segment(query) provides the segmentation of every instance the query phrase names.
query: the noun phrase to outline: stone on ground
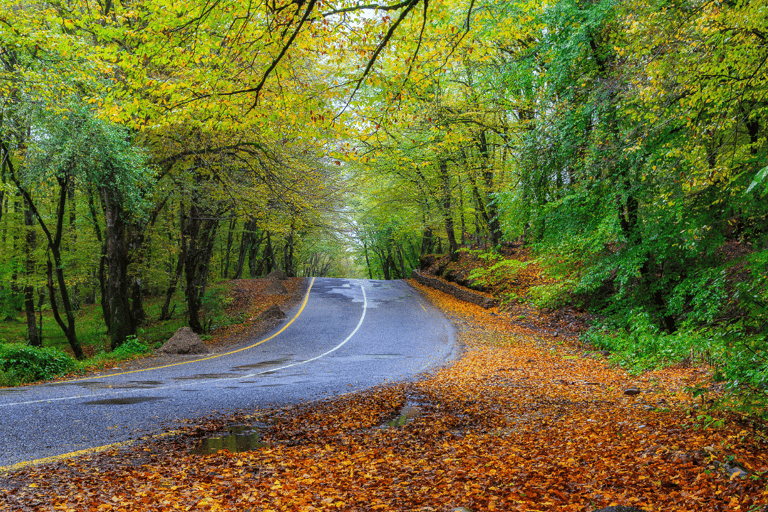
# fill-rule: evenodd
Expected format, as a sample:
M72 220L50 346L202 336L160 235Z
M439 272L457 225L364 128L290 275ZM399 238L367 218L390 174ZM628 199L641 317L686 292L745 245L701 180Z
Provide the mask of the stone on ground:
M188 327L181 327L158 351L168 354L205 354L211 351L203 342L199 336Z

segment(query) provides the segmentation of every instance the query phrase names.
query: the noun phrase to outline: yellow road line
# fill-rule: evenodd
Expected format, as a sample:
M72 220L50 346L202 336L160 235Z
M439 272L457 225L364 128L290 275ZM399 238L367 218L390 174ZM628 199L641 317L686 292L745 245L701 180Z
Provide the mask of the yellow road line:
M97 379L150 371L172 367L182 365L202 362L248 350L268 341L273 339L285 331L299 316L303 311L308 301L309 295L313 285L315 278L313 277L310 283L301 305L298 311L289 322L284 325L280 330L267 338L248 346L228 352L214 355L199 359L174 363L166 365L117 373L113 373L59 382L57 384L86 381Z
M123 447L132 445L138 441L145 441L149 439L158 439L178 434L178 431L171 431L160 434L142 438L138 440L131 440L79 450L67 453L37 459L29 461L24 461L8 466L0 466L0 473L15 471L30 466L44 464L89 454L99 453L110 449Z
M191 361L186 361L162 366L96 376L92 377L72 380L63 382L76 382L123 375L166 368L181 365L201 362L244 351L253 348L270 340L273 339L283 332L298 318L303 311L308 301L309 295L315 280L313 277L306 292L300 308L290 321L277 332L270 336L251 345L236 350ZM88 454L102 452L114 448L124 447L135 443L134 439L102 446L88 448L63 454L56 455L28 461L24 461L8 466L0 466L0 472L6 472L18 470L28 466L48 463ZM176 434L176 431L172 431L150 437L154 439L165 437ZM150 439L145 437L142 440Z

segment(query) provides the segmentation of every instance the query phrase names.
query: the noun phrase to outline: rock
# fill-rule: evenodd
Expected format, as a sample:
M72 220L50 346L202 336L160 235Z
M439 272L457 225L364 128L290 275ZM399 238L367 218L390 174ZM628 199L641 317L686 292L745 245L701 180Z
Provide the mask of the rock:
M160 347L159 351L168 354L205 354L210 353L210 349L205 345L199 336L188 327L182 327L164 344Z
M266 286L263 291L264 294L269 295L280 295L288 293L285 284L279 280L269 280Z
M286 317L286 314L282 311L278 305L273 305L262 312L257 316L257 321L266 321L271 320L282 319Z
M478 305L486 309L498 306L499 304L498 300L494 298L485 296L472 290L466 288L462 288L456 284L447 282L434 277L428 276L414 269L412 273L412 278L423 285L431 287L454 296L458 299Z
M611 506L595 511L596 512L643 512L642 510L634 507L620 506Z
M282 281L287 279L287 274L284 272L278 269L276 269L268 274L265 278L265 279L270 280L277 280Z
M629 388L624 391L624 395L631 396L635 396L641 394L641 390L637 388Z
M733 480L737 478L747 478L750 474L742 468L734 465L724 464L723 467L728 476L729 480Z

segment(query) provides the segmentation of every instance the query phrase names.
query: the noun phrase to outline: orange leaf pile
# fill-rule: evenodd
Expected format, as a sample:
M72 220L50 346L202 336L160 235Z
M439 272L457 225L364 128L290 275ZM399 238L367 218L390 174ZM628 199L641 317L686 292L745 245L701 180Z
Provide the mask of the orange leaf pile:
M185 435L45 467L28 468L0 479L0 510L102 510L106 511L235 510L257 511L326 510L448 511L460 506L476 511L591 511L617 503L650 511L749 511L768 504L766 447L761 439L732 420L717 428L697 424L696 404L683 388L707 379L706 373L695 368L674 368L635 378L608 365L603 358L560 339L538 338L533 330L517 328L498 316L435 291L422 289L457 325L466 350L459 361L416 382L397 383L328 400L278 410L246 411L265 424L267 447L248 452L195 456L186 451L197 435L244 417L216 418L208 424L187 426ZM388 427L384 424L406 410L412 409L407 419ZM737 465L750 475L746 479L728 472ZM639 394L624 394L629 389L639 390Z

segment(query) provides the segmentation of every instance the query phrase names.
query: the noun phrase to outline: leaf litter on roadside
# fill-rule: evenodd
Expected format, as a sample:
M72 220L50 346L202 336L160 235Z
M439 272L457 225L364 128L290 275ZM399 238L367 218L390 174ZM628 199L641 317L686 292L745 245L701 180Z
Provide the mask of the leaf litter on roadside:
M759 510L768 503L766 446L763 439L731 420L717 427L700 422L686 387L706 380L706 373L695 368L673 368L634 377L587 353L571 340L540 338L533 329L516 326L499 317L434 290L418 288L460 326L459 336L466 349L460 360L415 382L397 383L321 401L275 410L245 411L238 416L182 425L180 435L170 439L149 441L124 449L18 471L0 480L0 510L97 510L106 511L227 510L268 511L299 510L397 510L448 511L460 506L473 510L590 511L618 503L646 510L704 511ZM252 420L261 423L267 447L240 453L223 451L207 456L189 455L190 443L230 423ZM418 413L393 428L385 425L408 403L415 403ZM729 474L725 469L738 466L746 473ZM627 389L637 389L639 394L624 394Z

